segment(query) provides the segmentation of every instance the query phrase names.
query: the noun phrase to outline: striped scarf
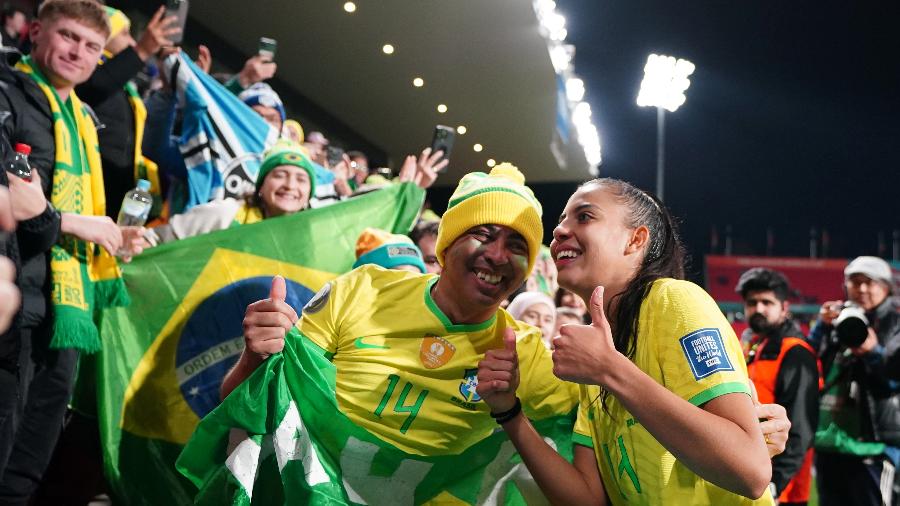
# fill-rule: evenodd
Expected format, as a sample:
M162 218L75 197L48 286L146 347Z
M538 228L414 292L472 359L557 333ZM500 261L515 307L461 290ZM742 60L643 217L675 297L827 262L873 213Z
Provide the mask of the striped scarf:
M51 300L54 310L54 329L50 346L55 349L76 348L88 354L100 351L101 345L98 332L92 318L95 310L118 305L127 305L129 300L116 259L97 245L65 235L52 247L50 265L52 284ZM105 216L105 200L102 171L96 129L88 113L73 91L64 103L29 57L25 57L15 66L33 79L47 98L52 113L55 149L51 203L62 213Z

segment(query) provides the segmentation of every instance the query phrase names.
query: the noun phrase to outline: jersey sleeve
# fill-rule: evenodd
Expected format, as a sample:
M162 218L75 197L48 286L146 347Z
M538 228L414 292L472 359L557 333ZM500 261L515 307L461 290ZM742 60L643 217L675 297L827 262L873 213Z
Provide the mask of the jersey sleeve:
M334 355L340 347L341 341L341 323L346 315L344 313L350 309L343 302L352 296L352 283L348 283L346 277L339 277L324 285L303 308L301 316L297 324L300 333L330 355Z
M574 425L572 439L573 443L588 447L593 448L593 441L591 427L593 422L592 405L599 402L599 388L579 384L578 388L580 395L577 417ZM590 395L593 390L595 395Z
M566 415L571 413L577 405L578 397L578 385L561 380L554 375L551 355L541 340L539 330L523 324L514 327L518 336L522 336L517 342L517 350L519 358L520 376L519 395L527 417L534 419L541 419L556 415Z
M749 380L739 341L730 325L712 298L701 288L689 282L671 280L654 291L642 311L650 311L647 315L649 338L653 339L664 383L667 388L693 404L699 406L718 396L739 392L749 394Z

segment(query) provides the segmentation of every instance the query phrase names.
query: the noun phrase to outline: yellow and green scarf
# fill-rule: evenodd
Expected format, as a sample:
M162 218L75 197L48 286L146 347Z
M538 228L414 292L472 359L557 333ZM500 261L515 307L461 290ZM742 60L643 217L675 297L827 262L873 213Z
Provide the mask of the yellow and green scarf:
M94 311L111 306L127 305L129 300L116 259L97 245L67 235L61 237L58 243L52 247L50 264L52 284L51 300L54 311L54 329L50 347L56 349L75 348L87 353L94 353L100 350L101 344L93 318ZM47 98L52 113L55 144L55 157L51 197L51 202L61 213L105 216L105 199L101 163L96 129L88 113L73 91L64 103L29 57L25 57L15 66L32 78Z
M230 227L261 222L266 218L263 215L262 211L259 207L252 205L246 201L244 201L238 210Z
M126 93L133 112L135 133L134 158L134 179L136 184L138 179L145 179L151 183L150 193L153 199L153 205L149 214L150 219L160 217L164 211L158 167L156 163L144 156L141 149L147 113L145 105L136 88L132 83L128 82L124 87ZM114 25L110 38L119 31L130 27L130 21L120 11L106 6L111 25L121 24L117 30ZM110 59L114 57L109 51L104 50L98 65L103 65Z
M147 112L146 108L135 86L130 82L125 85L125 90L129 97L129 101L132 107L135 124L135 142L134 151L135 183L140 179L145 179L151 183L150 193L153 199L153 205L150 212L150 217L158 217L162 212L162 202L161 189L158 166L155 162L143 156L141 149Z

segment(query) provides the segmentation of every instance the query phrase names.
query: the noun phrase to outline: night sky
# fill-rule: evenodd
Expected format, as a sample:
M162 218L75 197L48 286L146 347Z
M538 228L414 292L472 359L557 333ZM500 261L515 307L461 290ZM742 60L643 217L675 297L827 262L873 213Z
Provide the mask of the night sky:
M645 189L655 190L656 152L656 110L634 104L648 53L655 52L692 60L697 67L683 107L666 117L666 203L682 221L682 232L694 258L692 272L702 270L702 255L709 252L712 225L718 225L721 249L726 225L733 225L734 254L766 254L766 227L774 227L774 255L808 256L810 228L826 229L830 239L828 255L836 258L878 253L878 231L885 233L884 256L891 256L891 230L900 228L900 153L900 10L895 2L608 1L586 0L558 0L557 10L567 17L568 41L576 46L575 71L583 77L603 146L602 175L626 179Z

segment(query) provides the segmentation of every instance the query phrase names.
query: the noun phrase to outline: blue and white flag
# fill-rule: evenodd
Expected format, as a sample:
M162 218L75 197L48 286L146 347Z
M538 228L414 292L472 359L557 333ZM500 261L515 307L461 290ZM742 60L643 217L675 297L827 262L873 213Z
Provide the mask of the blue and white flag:
M187 171L188 197L185 208L189 208L209 201L230 197L236 198L253 192L262 152L277 140L279 133L262 119L259 115L213 78L201 70L183 53L170 56L165 63L168 75L175 75L174 84L179 106L183 112L183 120L179 148L184 158Z

